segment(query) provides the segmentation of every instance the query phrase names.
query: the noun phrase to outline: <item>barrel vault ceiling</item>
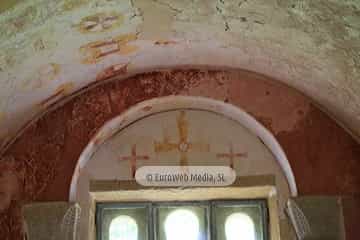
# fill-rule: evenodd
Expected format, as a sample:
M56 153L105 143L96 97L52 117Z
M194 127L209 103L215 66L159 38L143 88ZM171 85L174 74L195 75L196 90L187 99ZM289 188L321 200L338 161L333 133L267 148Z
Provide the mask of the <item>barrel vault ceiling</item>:
M3 144L12 137L24 124L58 100L93 82L116 74L125 76L161 67L208 66L219 68L241 68L267 75L299 90L310 97L356 136L360 135L360 1L356 0L213 0L59 0L49 1L45 0L11 1L0 2L0 139Z

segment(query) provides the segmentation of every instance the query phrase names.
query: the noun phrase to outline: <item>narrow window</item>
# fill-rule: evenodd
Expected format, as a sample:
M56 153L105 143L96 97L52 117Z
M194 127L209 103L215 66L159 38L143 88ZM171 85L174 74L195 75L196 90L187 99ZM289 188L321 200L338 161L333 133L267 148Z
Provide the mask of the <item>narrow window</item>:
M138 240L138 227L136 222L132 217L124 215L122 215L117 217L112 220L109 229L109 240Z
M225 230L226 240L255 240L255 228L253 220L246 214L242 213L234 213L227 217L227 218L225 222Z
M165 221L165 228L166 240L197 240L199 237L199 222L198 218L192 211L183 209L178 209L180 210L175 210L168 215Z

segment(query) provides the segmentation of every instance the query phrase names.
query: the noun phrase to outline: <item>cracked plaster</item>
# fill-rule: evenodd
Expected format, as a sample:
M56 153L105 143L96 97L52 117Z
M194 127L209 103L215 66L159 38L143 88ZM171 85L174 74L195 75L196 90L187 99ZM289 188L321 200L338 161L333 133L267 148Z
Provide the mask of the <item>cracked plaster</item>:
M123 1L63 0L51 1L36 0L20 3L0 13L0 46L2 50L0 54L0 77L1 81L0 96L0 112L7 117L0 120L0 131L4 142L12 137L18 129L34 116L43 110L38 103L52 96L60 86L72 82L73 88L68 94L92 82L100 71L116 63L130 63L128 69L129 74L160 66L207 65L218 67L231 67L247 69L268 75L302 91L320 105L355 135L360 135L360 2L353 0L342 1L308 0L303 1L267 0L210 1L192 0L183 1L165 0L146 1L142 0ZM131 54L110 56L93 65L85 65L81 63L80 46L92 42L107 39L117 35L135 33L139 36L133 42L136 46ZM81 21L94 14L116 12L123 14L124 22L109 31L85 34L76 28ZM40 80L44 82L39 88L39 71L50 63L60 65L59 74ZM153 41L164 41L174 39L177 44L154 46ZM31 88L24 91L24 85Z

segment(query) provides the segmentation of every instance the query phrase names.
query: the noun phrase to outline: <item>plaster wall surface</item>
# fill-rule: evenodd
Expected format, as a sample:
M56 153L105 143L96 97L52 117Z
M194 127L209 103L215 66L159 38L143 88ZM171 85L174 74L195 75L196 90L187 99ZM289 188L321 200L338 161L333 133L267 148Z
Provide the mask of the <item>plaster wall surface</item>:
M295 90L260 75L238 70L234 71L188 70L164 70L137 75L127 79L121 79L122 73L116 78L99 86L88 89L57 108L47 113L30 125L12 145L3 154L1 160L1 186L2 192L0 222L0 234L8 239L19 239L22 231L20 208L22 204L34 201L68 201L71 178L74 173L75 166L84 148L92 139L105 122L122 113L133 105L146 100L169 95L202 96L227 102L243 109L254 117L272 132L286 153L294 173L300 195L358 195L360 188L359 174L360 168L359 161L360 151L359 144L341 127L313 104L311 100Z
M13 4L3 0L0 5L0 145L5 146L26 123L29 127L14 143L10 144L2 156L0 185L3 193L0 199L0 235L8 239L19 239L22 231L20 208L25 201L67 200L70 180L77 160L83 148L103 123L138 102L151 98L169 95L182 95L203 96L228 102L244 109L267 127L282 145L293 167L300 194L354 195L360 192L359 167L360 148L356 141L326 114L319 110L319 106L356 137L360 135L360 3L356 0L237 0L231 1L121 0L31 0ZM54 103L90 84L99 83L115 76L119 81L102 86L77 97L55 111L50 111L34 124L28 122L35 116L49 109ZM256 72L265 76L240 70L232 71L184 70L194 66L226 69L239 68ZM182 70L148 73L126 78L137 73L148 72L158 68L176 68L181 66Z
M53 102L94 81L104 75L111 75L126 68L129 74L157 67L193 65L242 68L265 74L296 88L314 100L356 135L360 134L360 72L360 3L356 0L337 1L333 0L255 0L213 1L136 0L130 1L110 0L58 0L54 1L32 0L19 3L9 8L9 1L2 2L3 10L0 15L0 77L1 81L0 96L0 136L3 142L7 142L26 122Z
M283 210L285 206L286 199L290 196L289 187L284 174L279 164L267 147L263 144L259 138L237 122L217 113L199 110L184 109L158 113L141 119L126 127L102 144L92 156L87 164L82 169L78 179L76 202L80 203L83 210L80 225L81 239L88 239L88 224L90 204L89 186L91 180L113 180L117 181L126 180L133 180L137 168L144 166L165 166L182 164L200 166L228 166L234 169L238 177L245 176L257 176L270 175L275 176L280 208L279 214L284 218ZM188 146L181 145L182 138ZM271 185L272 181L267 183Z

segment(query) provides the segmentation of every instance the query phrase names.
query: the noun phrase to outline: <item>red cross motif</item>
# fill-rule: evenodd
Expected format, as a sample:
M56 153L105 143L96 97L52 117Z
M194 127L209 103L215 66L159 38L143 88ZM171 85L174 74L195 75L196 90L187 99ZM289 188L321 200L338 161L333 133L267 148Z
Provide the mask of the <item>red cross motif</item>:
M149 160L149 157L145 155L137 155L136 146L136 144L133 144L131 150L131 156L126 156L120 157L119 161L130 161L130 170L132 178L136 178L135 177L137 166L137 160Z
M155 152L158 153L163 152L178 151L180 154L180 165L185 166L183 165L188 165L188 157L187 155L189 151L208 152L210 148L208 144L202 143L198 143L190 142L188 139L189 124L186 118L185 111L181 111L179 116L177 119L177 126L179 134L180 139L176 142L172 142L165 136L163 142L155 142Z
M219 153L217 154L217 158L225 158L230 160L230 166L233 170L234 168L234 162L235 158L247 157L249 155L246 153L234 153L233 146L231 143L229 147L229 152L227 153Z

